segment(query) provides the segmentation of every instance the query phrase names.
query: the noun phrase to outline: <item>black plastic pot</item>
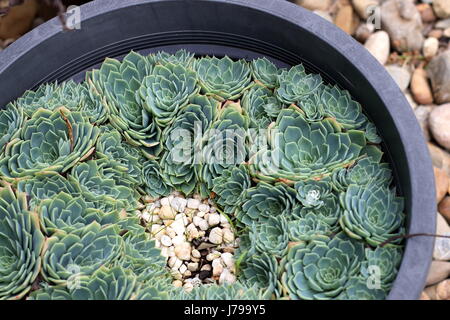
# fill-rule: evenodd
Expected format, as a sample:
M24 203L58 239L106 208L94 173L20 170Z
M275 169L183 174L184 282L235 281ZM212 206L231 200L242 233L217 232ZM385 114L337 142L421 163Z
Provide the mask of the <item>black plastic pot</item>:
M81 7L82 21L80 30L63 32L58 20L54 19L32 31L0 53L0 107L22 95L25 90L36 88L40 83L66 80L70 78L81 80L84 71L102 62L105 57L119 57L133 50L147 52L160 50L173 51L184 48L202 55L206 54L221 56L225 54L237 58L250 58L265 56L281 66L295 65L302 62L309 71L321 74L326 81L337 84L351 92L355 99L361 102L367 115L374 121L383 139L386 158L394 168L396 181L400 193L405 197L409 233L434 233L436 212L434 182L430 158L420 129L411 109L400 90L384 69L362 46L336 27L318 16L283 0L97 0ZM408 240L400 270L388 299L417 299L423 288L431 259L434 240L430 238L418 237Z

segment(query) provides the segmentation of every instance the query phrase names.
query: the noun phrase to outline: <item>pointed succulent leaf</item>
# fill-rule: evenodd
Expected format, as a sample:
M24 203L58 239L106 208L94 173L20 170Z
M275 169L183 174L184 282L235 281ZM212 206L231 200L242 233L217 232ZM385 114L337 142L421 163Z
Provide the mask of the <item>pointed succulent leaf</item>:
M386 291L368 286L367 280L362 279L358 277L353 277L348 283L345 288L345 290L342 294L337 297L337 299L342 300L384 300L386 297Z
M326 199L332 196L331 191L332 188L330 182L330 178L326 178L321 180L313 180L299 181L295 184L295 188L297 191L297 199L302 203L303 207L308 208L321 208L325 203Z
M293 219L306 219L309 215L314 216L314 220L318 222L320 221L320 225L324 224L328 226L327 229L335 232L339 227L338 221L342 214L342 209L340 205L338 197L334 195L332 195L323 200L324 205L320 207L304 207L300 205L295 206L292 212Z
M311 74L307 74L304 69L303 65L297 65L288 70L283 70L279 77L279 88L276 89L276 94L279 100L284 103L289 105L292 104L296 104L303 100L306 97L317 91L322 84L322 79L319 75Z
M255 82L260 83L266 87L270 89L275 88L278 84L278 78L283 70L278 69L271 61L264 57L264 58L255 59L250 63L253 78Z
M250 127L255 128L267 128L276 118L281 110L282 106L280 102L274 97L272 92L264 86L260 85L255 85L246 92L243 97L242 102L242 107L244 111L250 119Z
M162 176L160 165L157 161L151 160L147 160L144 164L142 169L143 191L148 195L156 199L162 196L166 196L170 193L172 188L165 182Z
M165 65L169 63L174 64L178 64L186 66L190 66L193 63L194 59L194 54L187 51L183 49L182 49L172 54L165 52L160 51L155 54L150 55L148 58L151 63L155 65L160 64Z
M11 105L9 105L4 109L0 110L0 159L2 158L2 154L6 144L13 140L18 136L24 121L24 117L23 108Z
M256 285L264 290L263 299L271 299L272 297L279 298L281 295L281 285L278 279L279 271L279 265L275 256L265 253L264 254L251 256L245 261L245 265L242 271L241 278L243 281L251 286Z
M257 224L253 224L250 233L250 238L252 245L260 254L267 253L276 257L279 258L283 257L287 251L289 239L288 223L286 219L283 215L281 215L274 217L270 217L263 223Z
M317 218L315 214L309 211L304 217L293 220L288 223L289 240L294 242L303 241L320 240L329 237L333 232L332 227L319 218Z

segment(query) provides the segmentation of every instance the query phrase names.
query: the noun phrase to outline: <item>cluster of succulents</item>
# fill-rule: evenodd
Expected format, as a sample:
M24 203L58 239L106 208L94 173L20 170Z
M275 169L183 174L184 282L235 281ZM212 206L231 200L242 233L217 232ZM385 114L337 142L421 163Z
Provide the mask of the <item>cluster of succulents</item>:
M326 84L319 75L307 73L302 65L281 70L265 57L251 61L196 56L182 49L174 54L161 52L147 56L131 52L120 61L108 57L99 69L89 71L83 83L44 84L35 91L29 91L0 111L0 299L366 299L383 299L389 291L402 259L402 244L399 236L405 232L403 202L392 185L392 172L383 157L375 127L362 112L362 107L345 90ZM143 195L156 199L175 191L211 198L234 225L241 239L236 266L238 281L231 285L203 285L190 292L172 286L165 260L148 231L134 214ZM393 238L387 246L381 244Z

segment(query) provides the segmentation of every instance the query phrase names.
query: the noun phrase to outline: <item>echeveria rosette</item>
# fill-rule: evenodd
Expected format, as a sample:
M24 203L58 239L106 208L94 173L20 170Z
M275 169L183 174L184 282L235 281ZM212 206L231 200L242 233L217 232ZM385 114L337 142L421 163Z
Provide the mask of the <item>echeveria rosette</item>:
M340 300L383 300L386 298L387 292L381 288L371 287L368 284L367 280L359 277L354 277L349 280L346 286L344 291L335 299Z
M291 299L320 300L325 300L337 298L345 289L351 279L359 274L361 262L364 258L364 244L351 238L340 232L336 237L320 240L314 240L309 243L301 242L289 249L287 256L284 258L281 264L284 271L281 279L284 289Z
M280 215L274 217L270 216L264 223L256 223L252 225L249 236L250 238L251 244L259 254L267 253L281 259L286 253L288 248L289 238L288 222L284 215Z
M120 258L119 263L122 268L132 270L138 277L139 281L146 281L151 282L153 278L169 276L169 273L165 270L167 260L161 253L161 249L157 248L154 239L151 239L150 234L145 232L138 232L132 231L127 233L123 236L124 246L123 256Z
M193 65L198 75L199 82L202 92L208 96L211 96L220 101L227 100L238 100L245 90L246 90L252 85L250 68L247 62L243 60L234 61L226 56L222 58L210 57L206 57L195 60Z
M247 258L241 271L241 276L240 280L243 281L251 286L256 286L263 289L262 299L280 298L281 294L281 284L278 278L279 276L279 265L275 256L264 253L259 255L252 255Z
M245 161L246 153L246 132L249 127L249 118L245 115L239 103L228 102L223 105L219 113L218 118L207 131L202 140L200 165L196 167L197 177L200 183L200 192L202 196L207 197L212 189L214 179L222 174L225 169L241 164Z
M151 281L148 281L140 286L139 290L134 294L131 300L172 300L178 296L179 292L184 289L174 287L170 278L152 278Z
M258 223L260 222L264 223L271 217L276 217L282 215L289 217L296 201L295 200L296 193L295 190L285 185L280 183L273 185L264 182L260 182L257 186L247 190L245 201L241 208L238 208L235 214L238 221L244 225L251 226L254 222Z
M109 166L110 162L105 159L99 160L91 160L79 164L73 168L67 178L73 184L78 184L80 188L82 197L96 208L105 211L117 210L124 209L131 210L135 208L139 196L136 190L127 185L123 185L122 182L126 183L126 180L121 181L122 173L117 171Z
M308 212L304 217L293 220L288 222L288 228L289 240L295 242L301 241L305 241L318 240L326 238L332 235L333 231L330 225L329 225L323 220L319 218L312 212Z
M294 105L289 108L282 110L275 124L269 132L268 146L257 152L250 160L250 168L253 176L264 181L273 182L281 181L292 185L298 181L310 179L320 179L331 174L335 169L347 167L360 157L361 152L366 143L363 131L352 130L343 133L340 127L334 120L326 119L322 121L310 123L306 121L303 115Z
M121 172L126 172L123 176L130 184L141 184L141 176L142 166L141 159L134 154L129 154L129 148L125 147L125 142L123 142L120 134L117 130L113 129L111 130L104 130L98 140L96 146L96 157L99 159L106 159L110 162L112 167ZM104 126L101 128L108 128Z
M390 168L388 163L381 163L373 161L371 157L366 157L357 161L353 166L335 171L332 176L332 185L335 190L341 192L346 190L349 185L353 184L362 186L366 186L370 184L386 185L386 186L390 184L392 180L392 171Z
M43 277L47 282L57 284L66 284L81 275L92 275L96 270L102 266L112 266L120 257L123 251L124 243L119 234L119 228L114 225L101 227L96 221L89 225L78 230L74 230L69 233L60 230L47 239L45 252L42 255L42 273Z
M182 113L177 117L172 125L167 131L165 145L167 150L160 162L161 163L163 179L169 185L180 190L187 195L191 194L196 187L197 183L195 168L200 161L199 156L201 150L197 150L201 144L201 140L206 131L210 128L217 116L218 110L220 104L214 99L204 96L196 95L191 99L189 104L184 108Z
M73 285L67 285L48 286L32 292L29 298L31 300L130 300L135 292L140 287L136 277L131 271L119 267L107 268L102 266L90 276L82 275L78 275Z
M251 69L253 78L256 83L259 83L266 87L270 89L274 89L278 84L278 78L283 70L278 68L270 61L266 57L253 60L250 64Z
M339 219L342 214L342 209L339 202L339 198L333 194L323 200L324 205L320 207L305 207L300 204L295 206L292 212L293 219L306 219L309 215L313 216L315 220L327 225L329 230L335 232L339 227ZM304 221L308 224L310 222Z
M23 111L21 107L14 106L9 104L5 109L0 110L0 160L2 157L2 152L6 144L18 136L25 119Z
M258 128L265 129L275 120L282 108L282 104L276 99L271 91L265 87L260 85L255 85L246 92L243 96L242 103L242 107L244 111L250 119L250 128Z
M171 192L172 188L171 186L167 185L163 178L160 165L157 161L153 160L147 160L144 164L142 170L142 178L143 182L142 191L146 194L155 199L167 195Z
M325 205L325 200L332 196L332 188L330 183L330 179L327 177L321 180L313 180L299 181L295 184L295 188L297 192L297 198L300 202L305 208L320 208Z
M82 98L81 102L76 110L82 113L83 117L87 118L92 124L101 125L105 123L108 119L108 111L106 107L106 103L102 100L106 98L100 95L88 85L88 82L83 82L80 86L79 90L81 91Z
M33 208L39 204L41 200L49 199L57 195L61 192L64 192L73 196L74 197L81 195L81 190L79 184L75 181L68 181L66 178L59 174L52 174L48 175L42 175L36 176L30 179L20 180L17 184L17 190L28 195L30 199L30 207Z
M20 299L27 294L30 290L39 273L41 266L41 259L40 255L43 247L45 238L40 230L38 218L35 213L29 210L26 194L13 191L10 185L0 188L0 300L9 299L13 300Z
M178 64L186 66L190 66L193 63L194 59L194 54L183 49L182 49L172 54L166 52L160 51L155 54L148 56L149 61L154 65L158 64L165 65L169 63L174 64Z
M365 250L365 259L362 264L361 269L361 274L363 278L367 282L371 283L373 287L378 287L386 292L390 290L394 280L396 278L402 257L403 252L402 248L385 246L386 247L376 247L375 249L367 248Z
M297 104L301 101L306 97L318 91L322 84L322 79L320 75L312 74L307 74L303 66L301 65L297 65L288 70L283 70L279 76L279 88L276 89L276 95L281 102L288 105L293 104Z
M79 162L84 160L94 152L96 142L100 132L99 128L92 125L78 112L72 112L63 107L51 111L44 109L40 109L35 112L30 120L26 121L20 132L19 136L8 144L4 152L4 157L0 162L0 174L6 180L17 180L29 178L35 175L54 173L62 173L66 172Z
M346 129L353 129L364 130L363 128L368 120L366 116L362 113L362 109L360 104L352 99L351 95L348 91L339 89L337 86L332 87L326 86L321 89L320 98L325 108L325 114L329 117L335 118L337 122Z
M114 59L107 58L99 69L87 73L86 80L90 87L91 91L102 97L102 101L108 111L109 119L110 123L123 135L127 142L134 146L141 147L147 157L152 158L158 156L162 149L160 144L161 130L156 124L152 113L144 108L137 100L136 93L140 88L144 78L150 74L152 70L152 66L146 57L134 52L130 52L121 62Z
M239 165L239 166L230 168L223 171L221 175L213 180L213 187L212 191L218 196L214 201L223 208L225 213L231 214L236 211L237 207L241 206L245 198L246 192L251 186L252 182L246 165Z
M405 232L404 224L405 216L403 212L404 203L402 198L396 196L395 190L388 187L374 184L367 186L350 185L345 193L341 193L340 198L341 205L344 210L342 217L340 219L340 224L342 228L350 237L367 242L370 245L376 247L392 237L403 235ZM391 241L395 244L400 243L403 239L399 238Z
M190 292L186 292L185 290L180 290L170 298L173 300L242 300L262 300L262 291L255 286L248 286L242 283L236 282L237 283L220 285L214 284L204 285L196 287Z
M39 216L42 231L47 235L51 235L59 230L70 232L85 227L95 221L102 225L114 224L119 221L120 217L119 212L113 212L105 213L97 209L90 208L88 203L81 197L75 197L64 192L62 192L49 199L42 200L37 209Z
M180 109L188 104L190 98L200 91L196 86L197 82L197 76L195 72L179 64L173 64L169 63L164 65L156 65L150 75L144 78L138 94L142 105L147 111L152 113L157 124L161 127L165 127L171 124Z
M320 89L319 92L312 93L312 94L306 97L299 102L298 101L298 106L304 114L305 119L311 122L323 120L326 116L326 109L327 107L320 98Z

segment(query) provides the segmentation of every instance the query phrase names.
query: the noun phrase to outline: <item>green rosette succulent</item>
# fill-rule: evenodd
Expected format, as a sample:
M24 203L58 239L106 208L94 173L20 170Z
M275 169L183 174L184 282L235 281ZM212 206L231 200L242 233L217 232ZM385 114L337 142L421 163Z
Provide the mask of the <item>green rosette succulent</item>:
M261 85L255 85L246 92L243 96L242 103L242 107L244 111L250 119L250 128L259 128L264 129L268 127L276 118L281 110L282 106L280 102L278 101L270 90L265 87Z
M241 274L241 280L247 283L251 286L256 286L263 289L262 299L280 298L281 294L281 284L278 278L279 274L279 265L275 256L264 253L260 255L248 256Z
M108 111L106 107L106 103L103 102L103 97L99 95L95 90L91 90L87 82L85 82L80 85L79 89L82 95L80 103L76 110L82 113L83 117L87 118L92 124L100 125L105 123L108 119Z
M266 87L270 89L277 87L278 83L278 78L283 70L278 69L271 61L264 57L265 58L254 59L250 64L252 75L255 82L261 84Z
M152 113L157 124L161 127L165 127L171 124L180 109L188 104L190 98L200 91L196 86L197 82L197 76L195 72L179 64L173 64L169 63L164 65L156 65L150 75L144 78L138 92L141 103L146 110Z
M219 113L218 118L204 135L201 149L202 155L200 161L202 165L196 166L198 180L201 182L200 191L202 195L206 197L212 189L214 178L219 177L226 169L244 163L246 155L246 147L245 143L246 137L246 132L249 127L249 118L243 114L243 111L239 103L225 103Z
M162 174L160 165L157 161L151 160L147 160L144 164L142 170L143 189L142 192L156 199L162 196L166 196L170 193L172 189L164 180Z
M0 110L0 160L2 157L3 150L7 144L18 136L21 128L24 122L24 114L22 108L9 105L4 109Z
M332 185L335 190L339 192L345 191L349 185L353 184L361 186L366 186L370 184L385 185L389 185L392 180L392 171L387 163L381 163L373 161L371 157L366 157L356 162L353 166L333 172L332 179Z
M131 185L136 184L136 185L141 183L142 162L140 164L141 159L134 154L130 154L127 147L123 146L127 143L123 142L122 141L120 133L116 130L112 129L111 131L104 130L98 140L96 146L96 155L98 159L105 159L109 161L112 168L113 168L120 172L124 172L123 178L127 180Z
M86 81L89 85L91 91L102 97L102 102L105 106L108 112L110 123L123 135L127 142L134 146L141 147L146 156L150 158L158 156L162 148L160 144L161 131L156 124L152 113L146 109L143 108L137 98L136 94L141 86L144 78L150 74L152 70L152 65L147 58L135 52L131 52L124 58L122 62L114 59L107 58L100 68L87 73L86 77Z
M288 223L284 215L280 215L275 217L270 216L264 223L254 224L252 225L250 233L250 240L252 245L259 254L267 253L281 259L287 252L289 240L289 234Z
M40 256L44 243L45 239L39 228L38 218L34 212L29 211L27 199L25 193L14 192L10 186L6 185L5 187L0 188L0 300L10 299L13 300L20 299L29 292L40 271L42 260Z
M364 257L364 247L362 242L356 241L341 233L333 237L326 240L316 240L312 241L308 244L301 242L289 249L287 256L282 261L283 272L281 280L284 288L291 299L320 300L326 300L336 298L340 295L354 276L358 275L361 263Z
M31 300L130 300L137 289L138 285L136 277L131 271L123 269L119 267L109 268L102 266L90 276L80 275L74 277L73 284L54 286L50 286L33 292L30 297Z
M257 152L250 160L250 167L252 175L262 180L270 182L282 181L289 184L293 184L297 181L319 178L330 175L335 169L347 167L359 158L361 152L366 143L363 132L354 130L343 132L334 120L327 119L318 122L308 123L295 105L282 110L274 126L269 132L268 146Z
M386 293L390 290L393 282L396 278L402 257L402 249L395 247L384 247L378 247L374 249L366 248L365 253L366 258L363 262L361 268L361 276L374 287L378 287L378 289L383 289Z
M244 225L251 226L253 223L266 222L269 218L284 215L288 218L295 203L295 190L281 183L273 185L264 182L260 182L257 186L247 190L246 199L242 207L238 209L235 215L238 221Z
M293 220L288 222L288 228L289 240L295 242L302 241L306 241L326 239L328 237L333 233L331 226L327 224L323 219L317 218L315 214L309 211L304 217Z
M310 95L318 91L322 83L322 79L320 75L312 74L307 74L304 69L303 65L297 65L288 70L283 70L279 76L279 88L276 89L276 95L281 102L288 105L293 104L297 104Z
M377 130L375 126L372 122L367 121L367 122L363 128L364 132L365 130L365 135L367 140L372 143L378 144L382 142L382 140L380 136L378 134Z
M137 275L139 281L152 281L153 278L168 276L168 272L165 270L166 262L166 258L161 255L161 249L155 247L155 240L151 238L149 233L141 232L137 233L132 231L127 233L123 236L124 244L123 256L120 260L119 263L123 268L131 270Z
M327 106L320 98L320 91L311 94L303 99L298 103L298 106L304 114L305 120L312 122L319 121L323 120L326 116L326 112Z
M235 212L238 207L241 206L245 198L246 192L251 186L252 182L246 165L240 165L239 166L224 170L221 175L213 180L213 187L212 191L218 196L214 201L223 208L225 213L231 214Z
M74 197L81 195L81 190L79 185L76 181L70 182L64 177L59 174L51 174L47 175L41 175L31 178L32 179L20 180L17 184L17 189L19 192L27 194L30 198L30 207L33 208L37 205L39 205L40 201L45 199L49 199L55 196L61 192L66 192L64 193L70 194Z
M323 224L325 224L328 226L328 230L335 231L339 228L339 219L341 216L343 211L340 205L338 197L332 194L331 196L323 200L324 205L320 207L304 207L300 205L295 206L292 212L293 219L304 219L310 215L314 217L314 220L319 221Z
M343 293L336 298L339 300L384 300L386 297L386 293L383 289L371 288L369 287L367 281L358 277L353 277L348 283Z
M94 152L95 148L95 144L100 132L99 128L93 126L77 112L72 112L62 107L51 111L44 109L39 109L34 113L32 118L25 123L20 133L20 136L9 143L5 149L4 157L0 162L0 174L6 180L13 180L29 178L35 175L54 173L63 173L67 171L79 162L84 160Z
M191 99L189 105L184 108L182 113L177 117L173 124L167 132L165 144L167 151L164 155L161 161L162 173L164 181L169 185L180 190L187 195L192 193L197 185L197 178L195 169L200 161L198 151L200 140L216 118L219 103L213 99L205 96L196 95Z
M326 115L335 119L342 126L347 129L355 129L362 130L368 120L366 116L362 113L362 109L360 104L352 99L351 95L348 91L339 89L337 86L331 87L328 86L323 88L322 92L319 94L325 108Z
M321 208L325 203L326 199L332 196L332 188L330 183L330 179L326 178L322 180L313 180L299 181L295 184L295 188L297 191L297 198L300 202L305 208Z
M259 289L254 286L253 287L249 287L244 284L238 282L233 284L216 285L218 284L204 285L193 288L192 292L188 293L183 290L176 292L178 293L171 298L174 300L209 300L213 301L222 300L262 300L262 293Z
M152 280L142 285L132 298L131 300L172 300L178 296L180 290L184 289L174 287L169 279L165 278L152 278Z
M170 63L173 64L178 64L186 66L190 66L193 63L194 59L194 54L187 51L183 49L182 49L172 54L166 52L160 51L155 54L150 55L148 58L151 63L155 65L158 64L165 65Z
M114 225L102 227L96 221L87 226L69 233L60 230L47 239L45 252L42 255L42 274L44 279L48 282L56 284L63 284L70 285L78 276L85 275L90 276L98 269L103 266L112 266L120 257L123 251L124 244L122 239L118 233L119 231L118 227Z
M105 213L97 209L91 208L89 206L82 197L73 197L72 195L62 192L49 199L42 200L39 205L37 211L39 215L41 227L42 231L47 235L51 235L59 230L62 230L69 233L75 230L85 227L95 221L102 225L115 224L120 218L119 213L115 212Z
M340 203L344 210L342 217L340 219L340 224L343 230L351 237L359 240L363 240L372 246L378 246L388 239L404 234L405 230L403 226L405 217L403 210L404 203L402 198L396 196L395 190L385 186L375 185L366 186L350 185L345 193L341 193L340 198ZM394 243L402 242L401 238L391 241Z
M227 100L236 100L252 85L251 80L251 71L249 66L246 61L242 60L234 61L226 56L222 58L210 57L201 58L193 62L193 66L198 75L199 82L202 92L208 96L211 96L220 101Z

